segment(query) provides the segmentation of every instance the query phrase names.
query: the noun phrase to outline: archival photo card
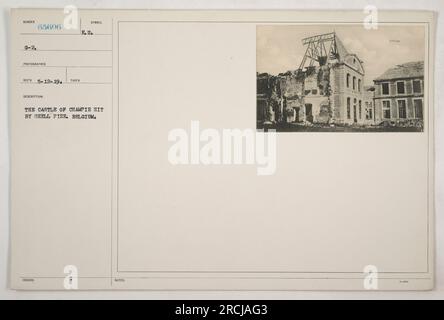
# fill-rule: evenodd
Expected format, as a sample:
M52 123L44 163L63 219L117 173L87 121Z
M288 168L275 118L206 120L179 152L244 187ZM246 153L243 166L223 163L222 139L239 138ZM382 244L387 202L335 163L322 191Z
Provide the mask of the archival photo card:
M48 9L15 9L11 11L10 79L11 151L11 231L10 288L20 290L312 290L431 290L434 285L434 18L431 12L407 11L379 12L377 23L367 30L362 11L212 11L80 10L71 18L60 8Z

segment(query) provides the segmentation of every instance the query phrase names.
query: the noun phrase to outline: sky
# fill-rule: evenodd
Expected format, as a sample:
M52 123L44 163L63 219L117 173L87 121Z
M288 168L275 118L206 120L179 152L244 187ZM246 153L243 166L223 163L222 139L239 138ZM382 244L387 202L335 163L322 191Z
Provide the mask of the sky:
M305 48L301 43L302 38L335 31L349 53L355 53L364 63L365 75L364 84L373 84L373 79L379 76L389 68L401 63L424 60L425 52L425 27L416 25L388 26L380 26L375 30L367 30L361 25L324 25L320 26L302 25L268 25L257 27L257 72L261 73L265 72L276 75L282 72L298 69L305 52Z

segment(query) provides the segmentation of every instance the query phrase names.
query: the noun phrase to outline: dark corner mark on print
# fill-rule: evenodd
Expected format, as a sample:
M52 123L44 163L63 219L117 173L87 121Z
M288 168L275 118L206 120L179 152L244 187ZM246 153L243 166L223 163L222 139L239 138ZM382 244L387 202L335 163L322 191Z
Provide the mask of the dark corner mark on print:
M424 61L425 49L424 28L419 26L381 26L375 30L367 30L362 26L326 26L264 25L257 27L257 129L275 129L279 132L422 132L424 128Z

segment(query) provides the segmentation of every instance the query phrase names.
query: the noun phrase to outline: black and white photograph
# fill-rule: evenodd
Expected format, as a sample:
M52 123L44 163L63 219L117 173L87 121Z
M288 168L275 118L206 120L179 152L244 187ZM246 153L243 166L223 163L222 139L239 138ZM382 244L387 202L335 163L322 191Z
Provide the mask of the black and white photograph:
M380 25L375 29L366 29L362 23L358 25L265 25L257 26L257 129L273 129L280 132L423 132L427 106L424 99L424 83L425 27L416 25Z

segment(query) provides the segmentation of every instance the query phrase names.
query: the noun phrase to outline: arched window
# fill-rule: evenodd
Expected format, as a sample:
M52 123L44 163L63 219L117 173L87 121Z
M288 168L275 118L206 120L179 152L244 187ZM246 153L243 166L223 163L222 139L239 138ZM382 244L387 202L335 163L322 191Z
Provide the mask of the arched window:
M358 79L358 91L361 92L361 79Z
M357 89L356 88L356 77L353 77L353 90Z
M347 73L346 80L346 85L348 89L350 86L350 75L351 74Z
M362 119L362 103L360 99L359 102L359 119Z

